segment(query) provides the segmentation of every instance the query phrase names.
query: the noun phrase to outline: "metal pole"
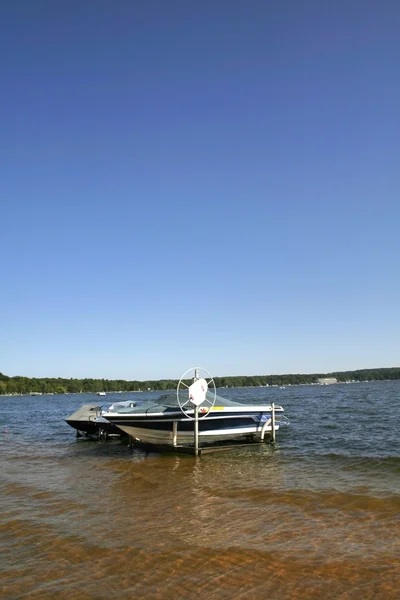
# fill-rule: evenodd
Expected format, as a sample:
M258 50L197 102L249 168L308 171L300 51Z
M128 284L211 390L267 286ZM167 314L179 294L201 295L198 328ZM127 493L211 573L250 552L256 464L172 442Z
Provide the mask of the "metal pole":
M198 425L198 421L199 409L197 405L195 405L195 410L194 431L194 452L195 456L198 456L199 452L198 443L199 445L198 438L199 440ZM194 374L194 380L195 382L198 378L198 370L196 367Z
M198 456L199 451L198 444L199 440L198 423L198 419L199 409L197 405L195 407L194 434L194 452L195 456Z
M175 420L173 423L173 446L175 447L177 444L177 423Z
M275 443L276 434L275 427L275 403L272 403L271 408L271 424L272 428L271 435L271 439L272 443Z
M271 418L269 418L263 425L261 431L260 439L262 443L264 440L265 432L267 428L271 423Z

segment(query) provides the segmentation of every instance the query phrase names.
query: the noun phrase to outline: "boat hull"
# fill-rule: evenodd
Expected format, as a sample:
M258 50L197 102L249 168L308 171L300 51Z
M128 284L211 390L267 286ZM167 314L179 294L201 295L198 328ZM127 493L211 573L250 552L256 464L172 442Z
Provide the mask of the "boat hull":
M172 446L193 445L194 441L194 431L183 431L177 430L175 439L173 430L163 430L159 429L143 428L135 426L121 426L120 424L119 428L136 441L148 444ZM225 440L236 441L246 441L261 435L261 427L242 427L244 428L219 429L204 431L199 431L199 443L214 443L221 442ZM266 433L271 432L271 426L267 426ZM275 426L275 431L279 428Z
M77 431L77 433L82 435L100 437L105 434L108 435L122 435L122 431L112 423L106 420L101 417L101 406L90 403L79 408L80 409L65 419L66 423Z
M105 433L108 435L120 435L123 433L120 429L109 422L103 421L99 422L93 421L77 421L70 419L65 419L66 423L76 430L79 433L84 434L88 436L98 436L103 433Z
M194 420L180 417L161 416L157 419L152 417L147 419L129 416L113 415L113 422L121 430L135 440L147 444L174 446L190 445L194 444ZM263 429L265 434L272 433L272 426L268 421L270 416L263 413L248 415L240 413L235 415L203 418L199 418L198 424L200 444L204 443L208 444L228 440L244 441L260 437ZM275 431L279 430L279 424L275 424Z

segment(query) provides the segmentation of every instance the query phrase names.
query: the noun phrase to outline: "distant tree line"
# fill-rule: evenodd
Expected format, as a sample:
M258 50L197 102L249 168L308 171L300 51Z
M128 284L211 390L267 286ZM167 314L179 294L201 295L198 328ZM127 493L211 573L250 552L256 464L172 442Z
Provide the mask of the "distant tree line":
M24 394L37 393L46 394L83 393L141 391L153 390L158 391L164 391L176 388L179 380L166 379L155 381L135 381L99 379L30 378L19 376L9 377L0 373L0 395L9 394ZM319 378L335 377L339 382L352 381L393 380L400 379L400 367L390 368L366 369L352 371L311 374L293 374L271 375L214 377L216 387L280 386L317 383Z

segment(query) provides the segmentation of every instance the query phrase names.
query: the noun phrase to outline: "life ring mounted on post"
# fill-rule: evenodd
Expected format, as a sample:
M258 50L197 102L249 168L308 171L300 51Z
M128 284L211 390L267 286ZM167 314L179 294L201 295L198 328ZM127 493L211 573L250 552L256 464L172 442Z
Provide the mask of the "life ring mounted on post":
M194 367L187 370L180 379L177 386L177 398L178 404L182 412L190 419L194 420L196 417L187 413L188 408L197 407L198 419L204 419L209 415L215 403L216 397L216 388L214 380L211 375L206 369L198 367ZM185 382L191 379L193 380L190 385ZM192 372L192 378L188 375Z

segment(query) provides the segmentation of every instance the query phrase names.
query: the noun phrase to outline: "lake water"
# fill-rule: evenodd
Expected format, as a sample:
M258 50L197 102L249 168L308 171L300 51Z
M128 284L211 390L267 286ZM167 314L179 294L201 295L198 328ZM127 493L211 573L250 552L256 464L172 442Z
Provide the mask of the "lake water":
M278 432L275 447L268 444L195 457L184 455L150 453L131 448L119 440L95 441L76 439L74 431L63 420L83 404L100 400L93 395L26 397L0 397L0 597L8 600L20 598L99 599L106 598L211 600L302 599L400 599L400 381L320 386L218 390L226 397L248 401L273 401L282 404L292 424ZM133 397L152 398L159 394L109 394L101 403Z

